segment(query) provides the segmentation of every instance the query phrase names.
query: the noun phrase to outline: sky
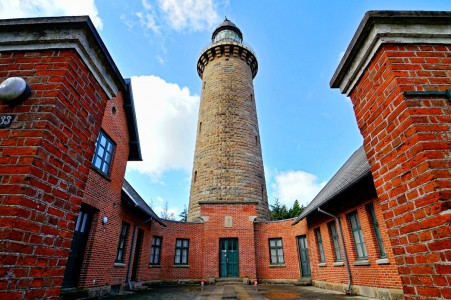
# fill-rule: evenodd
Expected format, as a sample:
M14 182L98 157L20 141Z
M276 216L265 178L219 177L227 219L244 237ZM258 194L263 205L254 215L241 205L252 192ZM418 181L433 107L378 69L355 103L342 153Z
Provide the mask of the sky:
M75 1L57 0L0 0L0 19L50 16L89 15L124 78L131 78L143 158L143 162L128 162L126 178L146 202L159 214L167 204L170 212L177 216L189 202L189 195L201 85L196 68L197 60L201 52L210 44L212 31L227 17L242 30L244 42L254 50L259 66L254 85L269 203L277 199L290 208L296 198L301 205L307 205L353 153L362 145L362 138L357 127L351 101L337 90L329 87L330 80L365 13L370 10L451 10L451 0L344 0L336 1L316 0L79 0Z

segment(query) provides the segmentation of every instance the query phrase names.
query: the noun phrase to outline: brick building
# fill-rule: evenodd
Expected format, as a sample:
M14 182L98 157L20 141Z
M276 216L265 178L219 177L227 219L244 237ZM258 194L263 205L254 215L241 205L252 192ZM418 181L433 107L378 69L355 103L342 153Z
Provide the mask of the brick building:
M0 99L0 117L10 117L12 121L0 129L0 152L1 208L0 296L13 299L58 298L62 287L66 293L76 287L93 296L135 288L146 282L182 281L216 283L226 280L248 283L254 281L303 283L383 299L450 299L450 166L451 14L447 12L382 12L367 12L330 84L352 98L358 125L364 138L364 145L354 153L298 218L280 221L269 221L266 190L252 80L259 69L255 55L243 42L241 31L227 19L213 33L211 45L201 54L196 68L203 82L190 201L189 222L161 221L124 179L126 161L141 159L130 83L123 79L89 19L85 17L0 20L0 79L22 76L32 91L26 100L27 88L17 101Z

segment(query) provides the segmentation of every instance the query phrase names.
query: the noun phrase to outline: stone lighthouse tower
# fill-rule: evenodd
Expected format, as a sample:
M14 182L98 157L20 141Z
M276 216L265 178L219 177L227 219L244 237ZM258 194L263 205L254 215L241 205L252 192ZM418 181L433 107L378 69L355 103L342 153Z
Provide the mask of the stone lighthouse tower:
M242 33L238 27L226 18L224 22L218 26L212 35L212 43L200 56L197 63L197 70L202 82L202 86L192 178L189 207L188 220L194 221L201 216L201 204L207 204L218 203L230 205L248 203L255 203L257 207L257 217L269 221L269 212L262 156L253 84L253 79L256 75L258 68L256 57L252 50L244 45Z

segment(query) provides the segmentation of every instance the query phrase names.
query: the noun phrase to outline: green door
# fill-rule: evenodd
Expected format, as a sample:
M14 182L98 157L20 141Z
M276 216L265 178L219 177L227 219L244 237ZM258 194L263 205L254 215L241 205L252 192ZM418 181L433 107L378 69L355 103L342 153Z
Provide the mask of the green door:
M238 243L238 238L229 238L227 239L220 239L220 277L239 277L239 266Z
M299 236L298 239L299 257L302 275L300 276L305 277L311 277L311 273L309 260L308 249L307 243L306 236Z

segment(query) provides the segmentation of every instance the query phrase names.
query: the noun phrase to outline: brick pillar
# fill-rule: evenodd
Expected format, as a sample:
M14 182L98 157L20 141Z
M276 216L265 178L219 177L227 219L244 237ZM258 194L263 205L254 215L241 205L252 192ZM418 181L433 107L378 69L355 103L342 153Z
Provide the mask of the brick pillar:
M331 87L338 87L351 98L359 128L364 138L364 146L371 169L401 279L406 299L451 299L451 227L451 170L451 100L445 91L451 88L451 12L368 12L363 20L331 82ZM405 93L419 90L421 93Z
M105 70L105 55L98 46L91 22L85 17L71 18L54 18L0 21L0 81L13 76L23 77L32 89L31 96L18 106L10 107L4 101L0 101L0 115L9 114L15 116L11 126L0 130L0 299L57 299L59 295L73 234L75 220L79 211L94 151L94 147L107 101L111 94L106 81L99 84L99 79L108 77L92 71L95 63L96 68ZM91 53L87 61L82 53Z

